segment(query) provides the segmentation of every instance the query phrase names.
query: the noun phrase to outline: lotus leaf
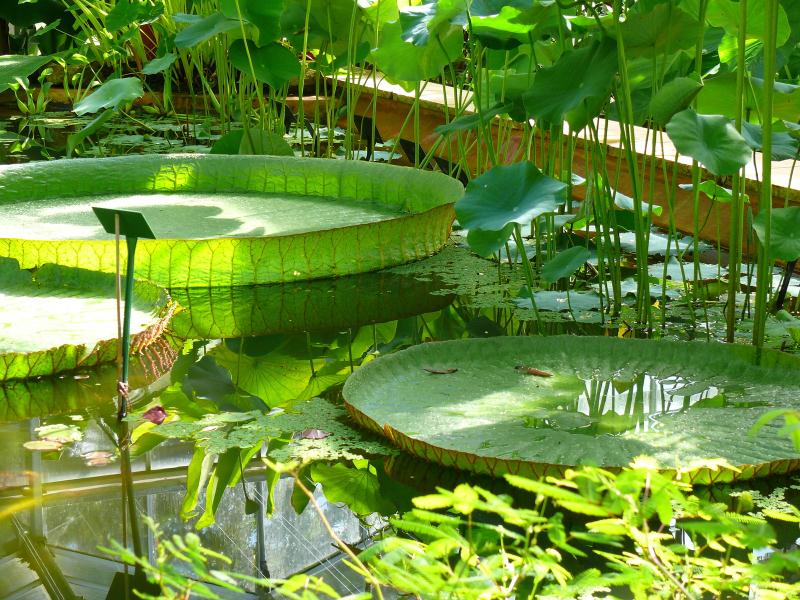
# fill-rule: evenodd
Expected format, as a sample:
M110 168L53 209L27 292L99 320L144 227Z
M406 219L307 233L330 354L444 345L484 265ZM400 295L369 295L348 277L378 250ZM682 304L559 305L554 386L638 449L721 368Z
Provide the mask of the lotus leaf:
M735 480L786 472L800 467L800 456L778 422L767 425L754 436L750 431L762 415L775 408L796 407L798 358L775 352L762 352L760 366L755 364L756 352L752 347L705 343L557 336L474 339L425 344L377 359L360 369L348 380L343 391L348 411L359 424L385 434L397 447L438 464L494 475L510 472L537 476L560 473L574 465L591 464L620 469L642 454L652 456L665 471L679 472L697 483ZM448 376L433 376L423 369L458 368Z
M114 276L53 265L45 265L33 274L18 267L16 261L3 259L0 263L0 294L3 307L0 340L0 381L46 376L116 360L117 350L117 312ZM148 345L162 332L172 311L168 297L151 284L140 284L134 287L135 294L132 315L132 351L136 352Z
M680 153L691 157L701 163L707 170L715 175L733 175L750 160L752 153L744 138L734 127L732 122L724 116L697 114L693 109L686 109L674 115L666 127L668 135Z
M288 157L244 156L151 155L14 165L0 169L0 255L17 258L25 269L49 262L106 272L115 272L114 241L101 229L88 207L94 205L140 210L147 217L158 239L140 241L137 251L136 276L169 287L199 287L281 282L352 274L392 266L433 254L446 243L453 216L452 204L463 192L460 182L441 174L388 165Z

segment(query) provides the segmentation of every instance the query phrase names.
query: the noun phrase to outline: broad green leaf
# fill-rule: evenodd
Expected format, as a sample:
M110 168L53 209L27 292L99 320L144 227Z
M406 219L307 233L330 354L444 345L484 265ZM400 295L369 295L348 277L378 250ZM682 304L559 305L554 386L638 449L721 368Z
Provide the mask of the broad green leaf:
M723 203L730 203L732 200L732 190L719 185L714 180L707 180L701 182L698 186L699 191L711 200ZM692 184L679 184L679 189L692 190L693 188ZM745 202L749 202L749 197L744 193L743 198Z
M270 155L277 156L295 156L292 148L281 135L258 129L238 129L229 132L220 137L211 148L210 154Z
M511 49L530 42L531 36L536 38L548 31L558 31L560 15L556 4L521 2L507 2L499 3L487 11L483 11L478 2L472 2L470 7L471 27L471 34L489 48Z
M242 137L239 149L239 154L245 155L294 156L294 151L287 141L281 135L263 130L250 129L248 130L242 130Z
M737 132L730 119L717 115L700 115L690 108L674 115L666 127L667 133L679 152L698 161L711 173L718 176L734 174L750 160L752 152L743 137Z
M34 274L19 269L16 260L0 259L0 299L5 308L0 326L0 381L38 377L115 361L117 348L115 276L46 264ZM154 333L162 329L171 313L165 311L167 296L150 284L138 284L135 289L132 316L132 350L136 351L149 343Z
M149 23L154 21L160 17L164 11L164 7L163 3L159 2L152 4L148 1L134 0L117 0L116 4L106 16L105 21L106 28L109 32L113 33L136 22L141 23Z
M11 85L15 84L17 79L25 80L33 73L40 68L52 61L52 57L47 55L41 56L11 55L0 56L0 93L4 92L9 89Z
M178 48L191 48L211 39L221 33L226 33L240 28L241 24L239 20L227 18L223 13L218 12L194 22L187 27L178 32L175 38L175 46Z
M627 211L635 211L635 206L634 199L618 191L613 192L614 205L619 209ZM663 211L663 207L659 205L649 203L642 201L640 209L643 216L648 216L651 212L657 216L661 215Z
M553 258L543 265L541 275L544 280L550 283L554 283L562 278L571 276L577 270L584 265L591 255L589 251L583 246L574 246L566 250L560 252Z
M270 408L288 405L299 396L308 385L312 375L311 366L307 356L300 358L286 351L286 345L292 343L292 338L281 339L282 344L266 354L254 356L234 351L224 344L217 347L211 352L219 365L229 370L237 387L259 398Z
M98 224L87 207L106 204L142 210L158 238L138 242L136 275L169 287L200 287L295 281L371 271L418 259L438 251L447 240L453 215L452 203L463 194L461 183L442 174L376 163L259 156L149 156L39 162L0 168L0 255L21 259L23 269L51 262L108 272L116 270L114 241Z
M148 62L142 69L142 73L146 75L152 75L166 71L170 68L172 64L176 61L177 57L174 53L168 53L163 56L156 58Z
M238 155L242 140L243 134L243 129L235 129L224 134L213 144L210 150L210 154L215 154Z
M346 61L353 57L352 50L361 46L366 42L366 52L374 41L374 29L372 25L365 27L361 20L366 20L369 10L369 3L352 0L338 0L334 3L327 0L284 0L280 22L283 34L295 48L319 49L334 59ZM390 19L386 18L386 12L393 13L392 21L398 18L397 5L391 2L379 2L373 4L374 11L381 13L380 26L383 27ZM319 54L317 66L321 66ZM250 0L250 2L260 2L263 0ZM381 32L381 44L383 41L383 32ZM305 23L308 13L308 24Z
M280 0L241 0L240 5L244 12L244 16L249 22L257 27L259 31L259 37L258 41L260 45L264 45L279 38L281 33L280 22L280 18L283 11L283 2Z
M75 105L73 109L76 114L81 115L95 113L105 108L117 109L142 96L144 92L141 81L133 76L124 78L108 80Z
M614 77L617 71L617 54L616 45L610 38L600 42L596 41L584 47L566 52L552 67L542 69L536 73L531 89L522 96L528 116L550 123L559 123L563 115L579 107L587 100L593 99L592 112L599 111L609 94Z
M439 0L439 1L410 6L401 9L399 15L399 21L402 26L402 32L403 40L418 46L424 46L436 40L434 39L447 33L451 26L465 27L467 19L467 5L465 0Z
M230 47L229 52L230 61L237 69L261 82L266 83L274 88L280 88L294 78L298 77L300 72L300 64L294 52L282 44L274 42L258 48L254 43L240 39L233 42Z
M461 28L451 27L449 31L437 40L430 40L426 45L418 46L404 40L402 34L402 25L398 22L386 24L381 31L380 46L372 51L372 58L377 68L391 80L400 83L407 89L412 90L417 82L439 76L443 68L462 53L463 33Z
M706 78L702 89L697 97L698 111L709 114L721 114L733 118L736 113L736 73L727 73L725 74ZM800 86L780 82L776 82L774 86L773 101L773 118L794 122L800 112ZM749 80L749 85L745 86L744 109L751 120L757 120L759 114L763 96L763 80L751 76Z
M800 457L778 423L769 423L755 436L741 435L771 409L796 407L795 374L800 362L796 357L764 350L757 367L755 349L738 345L565 336L467 339L421 345L376 359L354 372L342 391L349 411L360 425L386 435L393 444L419 457L448 466L494 475L513 473L527 477L558 474L575 465L590 464L617 468L626 466L640 455L651 456L661 470L681 472L697 483L721 482L782 473L800 467ZM432 376L425 369L458 368L448 376ZM723 395L721 404L703 401ZM528 374L528 367L550 375ZM614 420L613 428L602 425L607 418Z
M598 311L601 307L601 297L593 292L565 292L546 290L541 290L534 293L534 297L538 311L563 312L571 312L577 315L575 320L582 321L592 311ZM515 306L525 309L532 309L532 303L527 289L512 301ZM585 313L581 316L577 313Z
M215 523L215 516L220 504L226 488L230 485L234 478L238 478L241 468L240 459L244 451L236 448L232 448L218 458L217 463L210 476L204 499L205 504L203 513L194 526L198 529L202 529Z
M772 135L771 156L772 160L789 160L796 159L800 150L800 139L798 139L789 132L783 131L773 131ZM742 135L749 146L756 151L761 151L763 144L763 130L760 125L744 122L742 125Z
M664 85L650 101L649 109L655 123L661 126L665 126L675 114L687 108L703 87L701 83L690 77L677 77Z
M192 458L188 466L187 470L186 493L180 511L181 518L185 520L192 516L199 500L201 490L205 488L214 465L215 455L206 453L203 448L198 446L194 450Z
M624 42L626 53L648 57L693 48L699 34L701 37L703 28L696 18L671 2L650 5L649 10L632 10L628 12L620 30Z
M461 226L471 231L503 232L505 239L495 238L491 248L484 247L479 250L496 251L505 241L510 233L509 225L514 223L523 225L530 224L532 220L543 214L555 212L559 206L565 203L564 191L566 184L545 175L530 162L525 161L506 166L497 166L470 182L463 197L456 205L456 215Z
M332 466L321 464L314 464L311 468L311 476L316 483L321 484L325 497L332 502L345 504L354 512L359 515L365 516L376 512L385 515L395 512L394 505L382 496L378 476L368 468L361 468L349 467L341 463L337 463Z
M800 258L800 207L795 206L786 208L772 208L770 239L770 255L772 259L787 261L792 261ZM760 211L753 223L753 228L762 244L765 237L766 215L765 211Z
M344 409L316 396L312 400L294 403L288 411L277 410L266 414L259 410L240 413L225 412L213 413L213 406L196 420L181 420L164 423L153 431L164 439L179 439L192 441L199 446L208 454L223 454L234 448L246 450L269 441L269 459L278 462L296 461L306 464L316 461L355 460L370 455L390 455L396 452L373 436L366 437L347 423ZM320 439L298 437L292 435L310 428L321 428L331 435Z
M732 0L715 0L709 3L706 14L706 19L712 26L724 28L729 35L737 37L741 27L740 18L740 3ZM765 30L766 10L765 1L748 1L745 29L746 39L756 39L764 41ZM791 31L786 13L782 6L778 5L778 13L776 37L776 46L782 46L788 39Z
M82 128L76 132L69 135L67 139L66 152L68 158L71 157L75 149L88 137L95 134L102 129L106 122L112 119L115 113L114 109L108 108L99 114Z

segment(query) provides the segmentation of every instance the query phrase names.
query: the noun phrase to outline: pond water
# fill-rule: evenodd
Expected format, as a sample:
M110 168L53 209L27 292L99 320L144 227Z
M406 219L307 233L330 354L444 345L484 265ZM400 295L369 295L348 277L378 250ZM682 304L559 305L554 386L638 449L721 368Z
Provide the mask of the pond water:
M429 341L505 335L551 334L640 335L624 317L600 318L594 305L566 310L556 303L538 323L515 299L524 279L519 268L477 258L463 248L459 236L438 256L388 272L338 280L252 288L174 291L185 311L175 317L170 331L137 358L130 374L134 415L155 404L164 409L167 427L183 421L202 425L174 436L148 437L149 422L133 417L134 444L130 461L137 511L159 523L165 535L192 531L206 508L203 490L189 519L180 518L187 489L187 469L197 451L225 453L234 432L246 431L250 443L273 414L307 424L288 432L290 451L301 457L318 457L352 471L360 457L369 459L390 508L407 508L408 497L471 478L463 473L416 460L390 448L380 439L351 426L341 410L341 386L349 374L374 358ZM26 536L52 551L55 565L75 594L88 598L104 598L119 565L99 548L114 540L130 542L131 533L123 528L121 456L115 442L116 369L107 368L0 386L0 539L10 550L0 561L0 596L44 597L42 580L19 541ZM211 525L197 531L205 545L232 558L231 569L250 575L284 577L297 572L319 573L340 592L356 592L364 586L346 566L313 505L302 506L292 477L283 475L272 489L266 467L257 455L241 466L242 480L223 495ZM543 414L528 413L525 426L597 434L599 427L612 435L653 427L657 415L679 413L707 403L737 404L737 392L677 377L665 378L642 373L632 379L575 379ZM313 495L339 538L361 548L386 523L371 511L352 510L318 485ZM703 313L677 301L660 335L671 339L715 338L723 331L722 302ZM225 227L235 235L246 235L259 213L256 205L246 211L233 213L228 205L214 205L207 227ZM52 208L48 219L66 220L84 236L97 234L89 223L68 219L81 202ZM141 525L144 551L153 558L157 542L152 531ZM363 207L338 214L343 223L364 217ZM320 415L294 414L313 398ZM752 483L768 499L778 483ZM142 200L128 197L112 201L141 208ZM239 224L214 222L238 219L248 217L247 232ZM31 442L51 442L46 451L31 449ZM709 490L726 500L731 488ZM271 517L263 513L270 497L275 506ZM44 216L20 213L20 219L38 221ZM306 210L328 210L324 199ZM280 231L295 231L290 215ZM2 227L22 227L24 223L4 221ZM476 476L471 479L489 487L493 482ZM163 130L178 136L182 126ZM176 233L190 224L177 221ZM287 211L299 201L286 199ZM208 200L186 197L187 204Z

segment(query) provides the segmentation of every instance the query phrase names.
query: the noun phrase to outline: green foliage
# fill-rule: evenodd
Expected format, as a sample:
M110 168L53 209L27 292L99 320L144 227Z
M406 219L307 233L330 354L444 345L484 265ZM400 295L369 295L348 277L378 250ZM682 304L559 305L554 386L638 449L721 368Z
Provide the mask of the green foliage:
M667 132L679 152L695 159L714 175L733 175L750 160L752 152L743 137L736 130L730 120L722 116L697 114L693 109L686 109L672 117L666 127Z
M231 64L244 73L253 76L256 80L267 84L275 88L280 88L299 75L300 66L294 52L283 45L274 42L258 47L248 40L236 40L230 45L229 52Z
M664 85L651 99L649 108L655 123L661 126L665 126L675 114L687 108L703 87L696 79L689 77L677 77Z
M0 93L6 91L20 80L25 80L38 69L52 61L54 57L48 56L24 56L12 55L10 56L0 56Z
M786 208L773 208L771 216L771 227L769 247L772 259L786 261L792 261L800 258L800 207L795 206ZM753 222L753 228L762 244L764 244L766 219L766 214L761 210Z
M105 82L88 96L74 105L74 112L79 115L92 114L106 108L119 109L143 95L142 82L137 78L127 77L118 79L112 79Z
M694 494L689 486L658 473L653 463L642 457L617 474L593 466L566 473L563 477L534 480L508 474L506 481L520 492L520 500L474 485L462 484L414 499L415 509L391 521L392 528L348 564L376 585L364 598L391 592L426 598L448 597L466 599L613 597L664 598L741 597L757 590L762 597L783 598L800 595L800 586L792 575L800 568L800 551L778 551L758 562L752 553L776 542L774 529L764 518L728 512L726 507ZM196 536L166 538L151 524L158 543L157 560L152 564L115 544L110 553L128 563L142 566L150 579L161 586L165 598L177 598L177 592L210 593L209 583L230 589L238 581L273 587L277 596L306 599L342 597L318 580L298 575L286 581L259 580L208 568L208 558L216 556L200 546ZM797 524L797 511L770 510L769 517ZM196 579L185 577L177 566L190 569Z
M564 192L567 185L544 174L529 161L506 166L496 166L468 184L465 194L456 204L456 215L461 226L469 230L468 242L477 253L485 256L497 251L508 239L515 224L526 225L541 215L555 212L566 200Z
M574 129L580 129L600 112L607 99L617 67L617 56L616 45L612 40L606 39L566 53L551 67L538 71L530 90L524 94L523 100L528 116L550 123L559 123L564 117Z
M562 278L571 276L577 270L590 258L590 252L583 246L575 246L558 253L556 256L543 265L541 272L542 277L546 282L554 283Z

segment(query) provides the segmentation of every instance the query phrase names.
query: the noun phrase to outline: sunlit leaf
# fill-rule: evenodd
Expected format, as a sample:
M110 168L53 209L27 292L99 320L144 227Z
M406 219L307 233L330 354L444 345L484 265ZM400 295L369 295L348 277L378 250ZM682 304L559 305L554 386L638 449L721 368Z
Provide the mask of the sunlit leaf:
M743 137L737 132L730 119L717 115L701 115L689 108L672 117L666 128L670 138L679 152L696 160L714 175L733 175L751 159L752 152Z
M81 115L95 113L105 108L118 109L130 103L144 94L142 83L138 78L132 77L123 77L125 78L107 80L99 87L94 90L86 97L75 105L73 109L76 114Z
M770 255L772 259L787 261L792 261L800 258L800 207L793 206L785 208L773 208L771 212ZM766 212L760 210L753 223L753 228L762 244L765 238Z

